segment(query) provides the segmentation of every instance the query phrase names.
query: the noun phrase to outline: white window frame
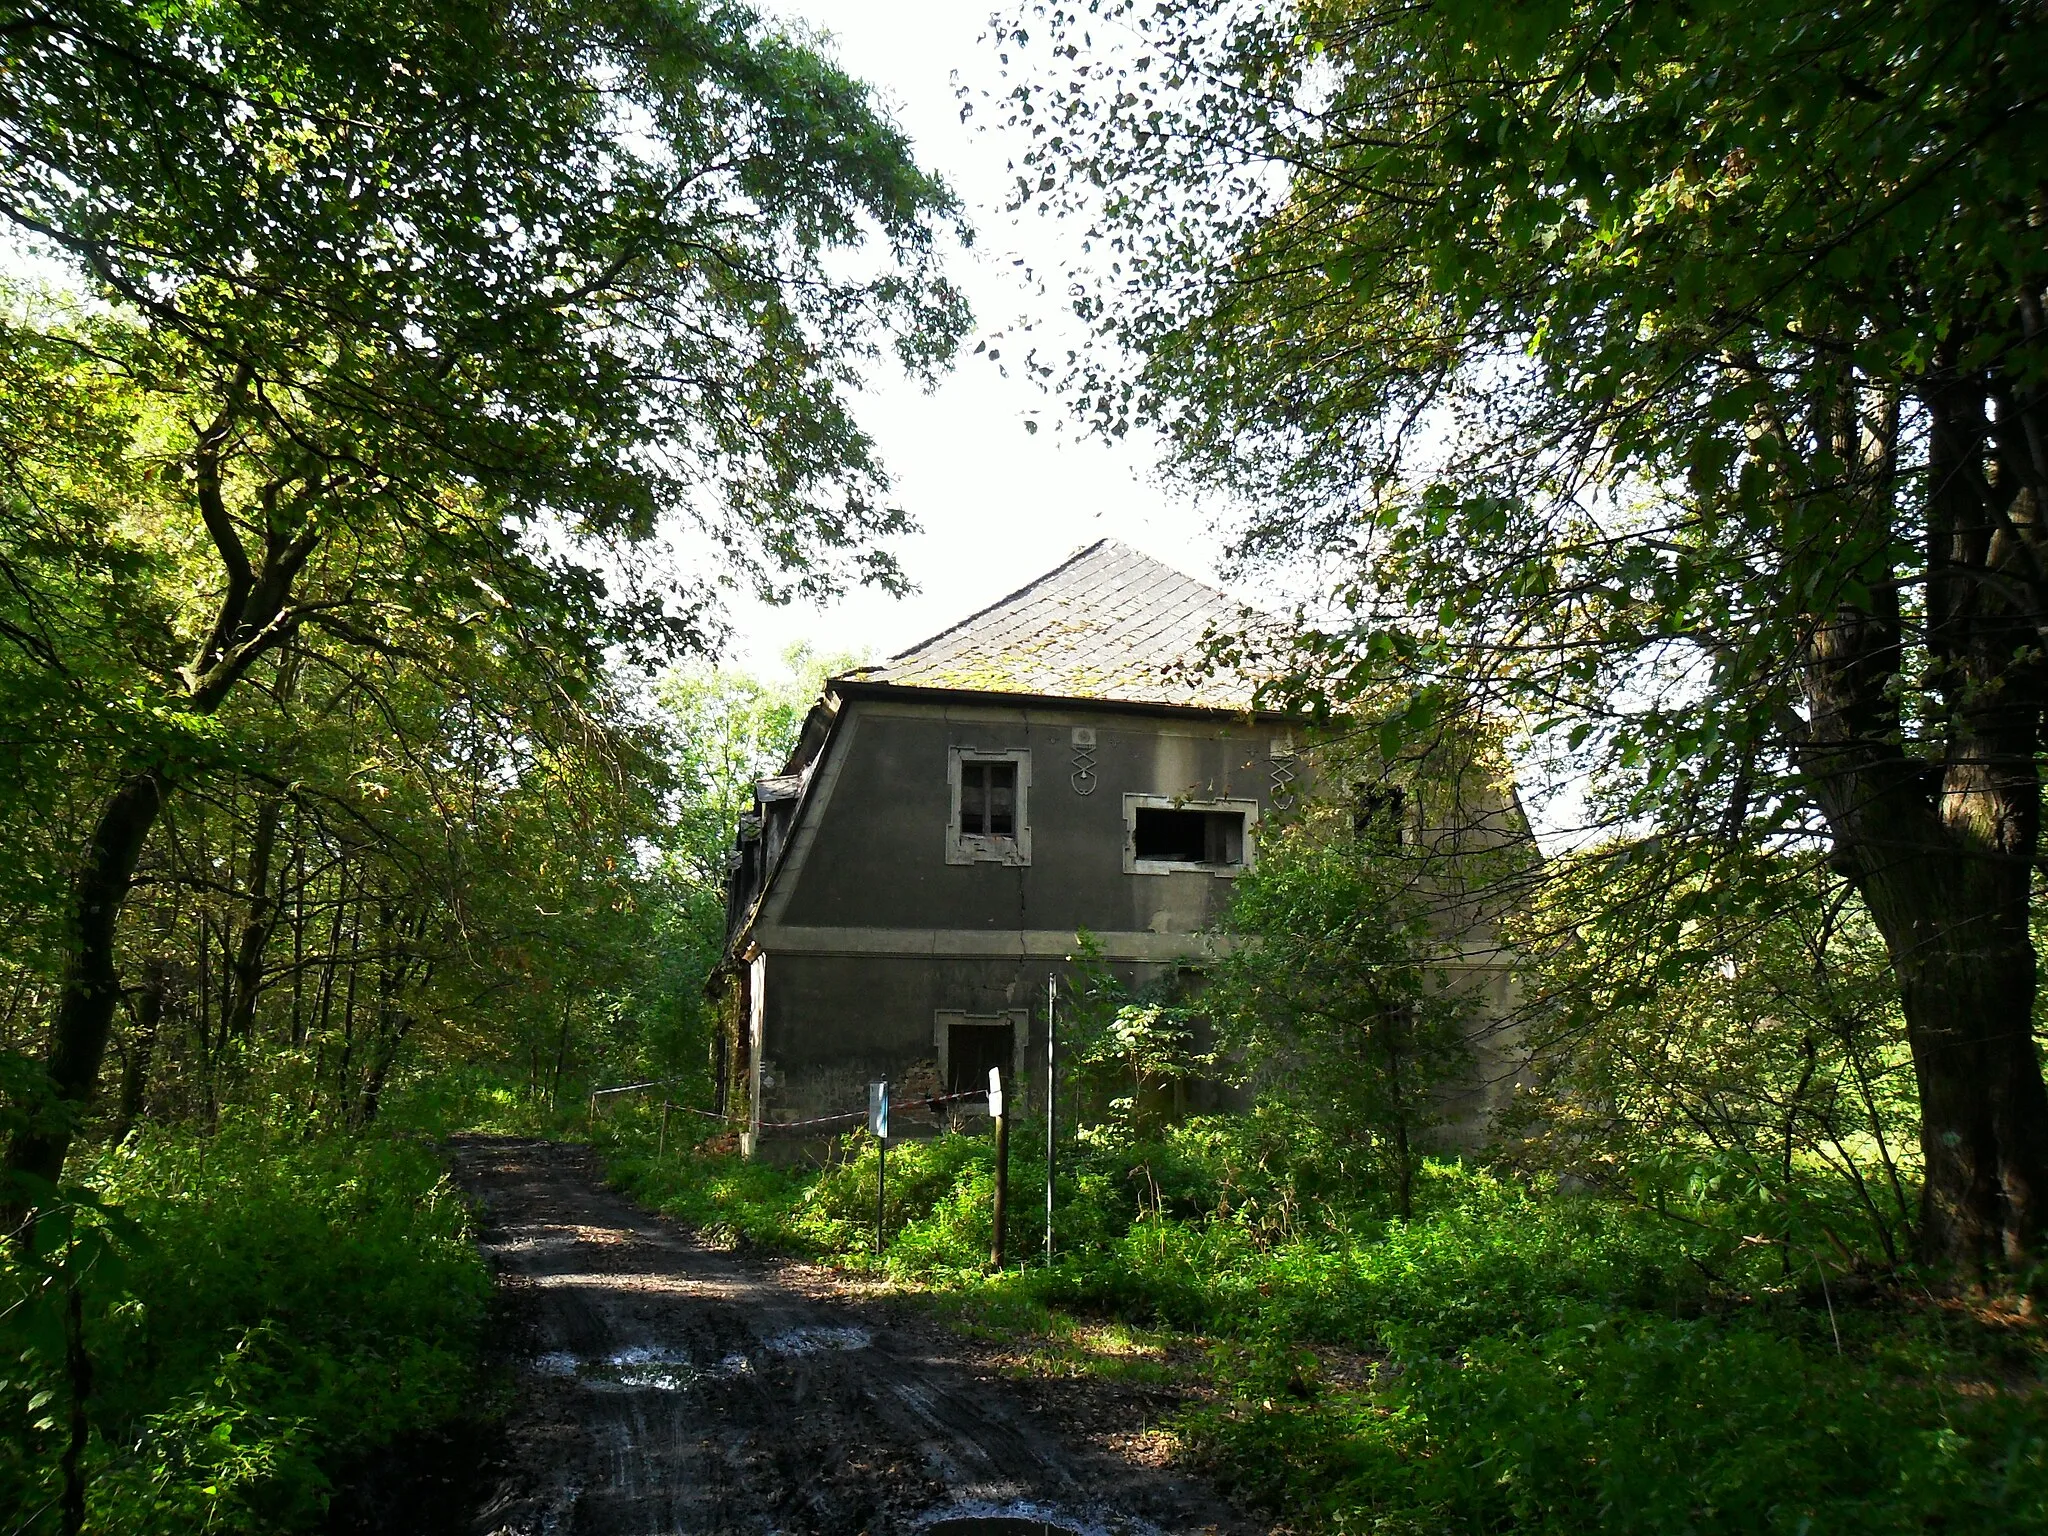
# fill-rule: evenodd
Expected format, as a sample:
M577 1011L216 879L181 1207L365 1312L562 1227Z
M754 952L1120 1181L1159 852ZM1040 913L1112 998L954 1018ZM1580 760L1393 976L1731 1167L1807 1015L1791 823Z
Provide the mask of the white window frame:
M1028 866L1031 862L1031 828L1029 818L1029 793L1031 785L1031 752L1027 749L983 749L971 746L949 747L948 766L949 812L946 836L946 863L953 865L993 863L1009 866ZM969 834L962 832L962 765L966 763L1013 763L1016 767L1015 835L1010 837Z
M1254 866L1259 806L1257 800L1232 798L1197 799L1126 793L1123 797L1124 828L1123 867L1126 874L1163 875L1179 872L1205 873L1220 878L1232 878ZM1135 845L1136 813L1140 808L1209 812L1237 812L1244 816L1242 860L1230 865L1138 858Z

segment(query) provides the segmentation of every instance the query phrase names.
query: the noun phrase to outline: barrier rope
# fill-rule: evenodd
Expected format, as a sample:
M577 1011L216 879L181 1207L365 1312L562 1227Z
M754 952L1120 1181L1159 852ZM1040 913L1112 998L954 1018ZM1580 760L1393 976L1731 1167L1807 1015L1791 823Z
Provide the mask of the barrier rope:
M926 1108L936 1115L942 1106L966 1099L987 1099L987 1089L976 1089L945 1095L931 1095L892 1101L889 1110ZM870 1110L862 1109L798 1121L762 1121L760 1130L790 1130L866 1119ZM600 1097L671 1085L684 1079L654 1080L590 1091L589 1098L594 1103ZM742 1118L684 1105L673 1105L669 1107L725 1123L743 1124Z
M948 1095L905 1099L891 1102L889 1107L892 1112L898 1109L927 1108L936 1114L940 1106L961 1100L975 1098L986 1099L987 1089L977 1089ZM762 1121L761 1131L791 1129L866 1119L869 1113L867 1109L858 1110L797 1121Z

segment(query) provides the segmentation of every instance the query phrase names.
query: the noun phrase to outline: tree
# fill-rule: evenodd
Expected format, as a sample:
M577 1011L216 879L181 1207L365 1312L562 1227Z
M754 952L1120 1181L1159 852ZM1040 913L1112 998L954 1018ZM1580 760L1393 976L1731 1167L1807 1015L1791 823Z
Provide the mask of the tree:
M1762 860L1748 908L1725 898L1705 908L1691 903L1702 882L1674 883L1659 859L1623 842L1581 851L1559 860L1537 898L1509 918L1530 959L1526 982L1543 1004L1528 1011L1533 1090L1517 1097L1518 1160L1663 1203L1670 1194L1732 1208L1744 1234L1773 1233L1789 1272L1794 1246L1818 1236L1843 1260L1898 1265L1915 1216L1902 1159L1917 1117L1895 982L1880 940L1849 886L1818 858Z
M964 326L963 305L935 271L935 239L953 205L855 83L739 5L528 3L178 3L143 8L91 1L35 7L6 25L0 83L0 215L73 263L113 316L104 325L28 328L26 336L118 379L134 400L131 454L176 519L167 540L200 562L155 654L130 734L75 853L47 1065L60 1097L79 1105L93 1092L120 990L116 925L144 847L171 799L221 765L221 712L297 645L358 676L378 657L408 657L453 685L472 646L512 656L571 715L610 651L645 659L704 644L714 580L660 581L646 558L666 525L694 522L729 571L770 591L827 590L849 575L896 579L870 540L904 525L842 391L883 338L917 371L942 364ZM9 1172L54 1180L70 1139L62 1128L14 1137ZM16 595L55 627L64 594L47 586ZM58 646L34 659L57 678L76 675Z
M1028 8L1061 75L1018 83L1010 121L1027 136L1017 200L1087 208L1110 268L1079 302L1100 343L1069 378L1101 430L1157 422L1185 471L1250 497L1246 555L1341 550L1345 571L1293 659L1293 693L1329 708L1398 677L1414 694L1390 731L1462 706L1525 723L1525 760L1600 779L1592 808L1617 826L1655 827L1676 881L1734 866L1731 848L1826 846L1882 934L1895 975L1922 1108L1923 1254L1967 1272L2038 1257L2048 1210L2048 1104L2033 1030L2047 584L2048 417L2038 145L2048 131L2048 32L2040 5L1561 1L1534 6L1344 0L1230 10L1169 1ZM1091 50L1115 18L1142 40L1114 58Z
M1432 913L1440 904L1419 861L1399 858L1381 828L1369 827L1357 836L1335 835L1327 812L1261 841L1258 866L1239 876L1227 928L1242 941L1219 963L1205 1000L1219 1018L1219 1055L1240 1059L1262 1093L1307 1107L1327 1126L1373 1153L1390 1179L1398 1215L1411 1217L1414 1176L1445 1083L1470 1062L1465 1027L1476 1008L1471 988L1458 986L1446 965L1458 947L1433 930Z

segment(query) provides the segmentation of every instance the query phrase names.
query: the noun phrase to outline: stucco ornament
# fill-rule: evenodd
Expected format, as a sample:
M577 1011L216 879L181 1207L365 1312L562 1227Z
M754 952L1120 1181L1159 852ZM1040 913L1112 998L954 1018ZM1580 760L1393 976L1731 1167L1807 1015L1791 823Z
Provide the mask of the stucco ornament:
M1290 743L1275 741L1270 754L1270 802L1274 809L1284 811L1292 808L1296 799L1294 784L1298 774L1298 758Z
M1092 794L1100 779L1095 767L1096 742L1094 729L1090 728L1075 728L1072 733L1073 769L1070 775L1070 784L1076 794L1084 796Z

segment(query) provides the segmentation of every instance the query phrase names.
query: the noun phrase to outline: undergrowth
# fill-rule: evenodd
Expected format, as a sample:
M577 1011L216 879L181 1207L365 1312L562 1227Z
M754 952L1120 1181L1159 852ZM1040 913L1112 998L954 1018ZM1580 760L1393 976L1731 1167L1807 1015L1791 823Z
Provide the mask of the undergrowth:
M1303 1528L1333 1532L1985 1532L2048 1528L2048 1352L2034 1320L1941 1303L1898 1278L1880 1285L1822 1262L1795 1227L1766 1242L1723 1209L1642 1206L1515 1181L1448 1161L1426 1166L1405 1224L1338 1147L1299 1118L1271 1111L1195 1121L1144 1138L1099 1133L1061 1151L1053 1266L1043 1266L1043 1142L1023 1132L1013 1147L1008 1269L988 1271L993 1158L987 1138L963 1135L891 1144L883 1251L875 1253L875 1145L848 1137L826 1169L786 1170L694 1148L655 1153L649 1119L626 1113L596 1131L615 1182L645 1202L724 1239L845 1264L947 1297L964 1322L987 1331L1054 1341L1044 1352L1078 1368L1128 1372L1133 1354L1202 1360L1188 1407L1171 1426L1186 1457L1237 1493ZM1156 1330L1169 1347L1096 1347L1103 1327Z
M470 1239L468 1216L429 1149L386 1137L289 1142L231 1128L213 1137L150 1130L72 1169L87 1197L47 1218L42 1253L0 1259L6 1311L0 1374L0 1505L8 1534L59 1530L74 1393L84 1383L86 1530L136 1536L178 1532L293 1532L318 1526L337 1466L449 1421L474 1406L478 1343L491 1280ZM86 1373L66 1347L66 1318L75 1285Z

